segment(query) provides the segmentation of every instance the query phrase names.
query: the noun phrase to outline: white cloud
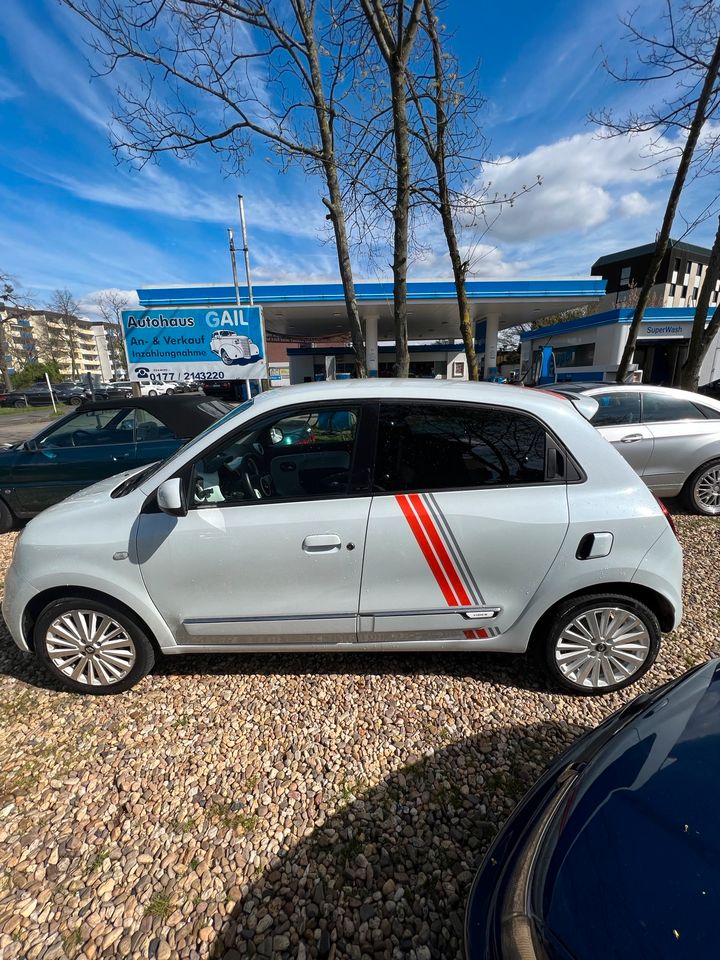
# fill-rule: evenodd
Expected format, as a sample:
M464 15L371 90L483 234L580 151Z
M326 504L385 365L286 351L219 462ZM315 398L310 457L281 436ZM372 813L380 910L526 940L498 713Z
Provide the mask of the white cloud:
M605 222L612 216L636 216L648 213L653 205L638 189L626 193L628 186L642 186L651 189L667 166L660 167L652 165L653 147L648 136L601 138L595 133L582 133L541 146L517 158L502 157L496 165L486 166L482 177L489 182L489 196L511 194L541 178L543 183L517 199L513 206L505 205L491 228L489 236L499 240L521 242L568 232L582 232ZM672 145L666 142L659 145L666 148Z
M621 196L618 202L619 211L621 216L629 217L634 216L643 216L652 210L654 206L644 195L637 191L634 191Z

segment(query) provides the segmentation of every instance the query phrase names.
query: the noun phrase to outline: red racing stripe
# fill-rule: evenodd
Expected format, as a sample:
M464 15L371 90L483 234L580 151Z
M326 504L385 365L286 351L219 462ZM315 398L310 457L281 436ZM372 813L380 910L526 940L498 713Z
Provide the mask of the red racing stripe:
M479 629L477 630L465 630L464 633L467 639L484 639L488 637L487 631L483 629Z
M460 605L458 599L455 595L446 575L437 560L424 530L414 512L407 495L397 495L396 499L412 531L424 557L434 576L448 605L452 607Z
M452 586L458 598L460 605L471 606L472 602L464 587L457 570L444 544L441 539L433 520L430 516L419 494L411 494L407 496L416 511L426 533L429 538L446 575Z

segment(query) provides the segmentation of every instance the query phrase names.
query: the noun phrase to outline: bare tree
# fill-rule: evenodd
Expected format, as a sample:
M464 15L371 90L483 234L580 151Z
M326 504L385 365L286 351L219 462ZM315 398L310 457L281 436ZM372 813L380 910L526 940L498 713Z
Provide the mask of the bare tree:
M393 277L395 343L396 347L396 376L407 377L409 373L409 356L407 318L407 285L409 238L409 215L411 196L411 150L408 120L408 63L418 32L423 0L414 0L407 11L405 0L390 2L383 0L360 0L360 5L370 28L375 43L386 69L390 91L394 155L395 196L392 212L394 224L393 259L392 267Z
M55 290L49 305L50 316L44 314L41 328L40 343L48 358L61 364L61 359L68 359L70 366L72 379L76 379L78 373L77 358L79 343L79 330L80 322L78 318L79 306L72 293L67 288Z
M655 162L669 158L668 149L661 146L663 135L671 133L684 140L654 252L646 273L617 375L617 382L627 379L645 309L670 240L670 234L684 188L694 162L698 174L712 169L715 149L720 142L720 134L711 129L702 143L701 136L720 107L718 80L720 68L720 10L714 0L692 0L679 4L673 0L666 0L666 30L663 36L645 33L637 26L633 14L624 21L631 41L638 47L638 71L632 74L627 67L620 73L605 63L612 76L621 81L640 84L672 80L675 85L675 95L642 115L634 113L618 121L608 110L592 117L611 136L650 132L659 151ZM675 10L679 5L680 15L676 16Z
M715 290L720 274L720 219L696 307L688 355L681 371L681 386L688 390L697 391L701 366L708 350L720 329L720 305L716 307L711 322L706 326L711 295Z
M112 374L113 379L119 377L122 371L126 371L126 358L122 325L122 311L127 308L129 301L127 296L120 290L109 289L99 292L92 301L97 308L104 322L105 335Z
M34 357L26 341L21 340L19 345L17 339L8 334L8 324L24 318L31 305L31 296L21 288L16 278L0 270L0 371L5 388L10 391L13 387L9 367L17 369L33 361Z
M250 142L258 138L270 144L283 163L295 160L309 173L321 177L328 195L322 198L332 227L358 376L366 373L364 343L353 277L336 144L340 138L341 101L349 94L352 79L341 19L314 0L146 0L62 0L91 26L93 50L103 58L110 73L126 60L134 60L141 70L141 84L119 88L119 123L123 132L115 138L115 150L143 162L169 152L182 158L205 145L221 155L231 170L241 171Z

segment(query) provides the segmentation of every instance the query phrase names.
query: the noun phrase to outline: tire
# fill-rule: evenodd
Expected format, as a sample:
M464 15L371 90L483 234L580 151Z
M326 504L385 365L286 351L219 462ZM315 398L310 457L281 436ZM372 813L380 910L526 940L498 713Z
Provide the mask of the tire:
M566 691L585 696L601 695L619 690L640 679L654 663L660 646L661 632L657 617L649 607L632 597L616 594L588 594L565 602L557 608L548 627L546 636L542 638L545 666L554 684ZM617 620L619 611L629 615L631 622L626 618L613 626L613 620ZM564 633L572 624L576 621L572 632L576 640ZM589 629L593 623L597 630L597 644L603 644L603 650L596 645L595 630ZM612 650L612 658L602 655ZM639 663L634 662L636 657L643 657ZM630 675L624 672L632 667ZM613 636L620 629L620 635Z
M13 401L13 407L18 408L24 408L29 405L24 400L20 399L17 399Z
M15 524L15 518L10 509L4 501L0 500L0 534L4 534L12 530Z
M720 459L714 459L701 466L688 479L685 485L683 493L686 504L693 512L707 516L720 516Z
M82 398L78 397L70 397L67 401L69 405L75 406L79 406L82 402Z
M150 397L154 397L158 396L158 394L157 390L153 389L149 389L147 395Z
M118 693L128 690L141 680L154 666L154 649L143 629L131 618L111 606L95 600L71 596L65 599L51 602L38 616L34 629L34 648L38 658L55 678L67 689L74 692L101 695ZM115 645L101 657L96 652L90 659L87 655L92 639L92 614L111 620L109 625L101 620L95 631L101 635L111 633L109 640ZM73 634L84 635L88 646L73 639ZM85 662L77 679L71 675L81 663L83 658ZM64 628L61 619L64 615L69 617L69 626ZM118 679L111 679L114 673Z

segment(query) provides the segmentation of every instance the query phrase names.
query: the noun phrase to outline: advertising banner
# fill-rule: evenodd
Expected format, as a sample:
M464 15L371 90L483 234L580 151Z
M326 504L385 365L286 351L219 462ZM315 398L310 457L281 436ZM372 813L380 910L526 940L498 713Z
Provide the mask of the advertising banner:
M126 310L121 313L128 360L129 380L154 380L164 382L198 380L265 379L267 375L261 307L256 306L200 306Z

